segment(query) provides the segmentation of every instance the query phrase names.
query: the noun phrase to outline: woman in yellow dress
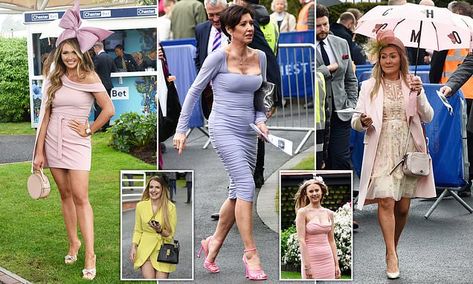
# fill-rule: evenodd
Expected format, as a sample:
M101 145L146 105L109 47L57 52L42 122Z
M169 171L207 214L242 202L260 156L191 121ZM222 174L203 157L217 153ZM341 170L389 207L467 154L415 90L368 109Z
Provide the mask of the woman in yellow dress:
M175 233L177 217L175 205L169 199L169 187L167 182L163 176L153 176L150 179L143 193L141 201L136 205L135 220L135 224L130 255L130 259L134 264L136 271L140 268L145 279L165 279L169 277L169 273L175 271L175 265L161 262L157 262L158 251L163 243L172 243Z

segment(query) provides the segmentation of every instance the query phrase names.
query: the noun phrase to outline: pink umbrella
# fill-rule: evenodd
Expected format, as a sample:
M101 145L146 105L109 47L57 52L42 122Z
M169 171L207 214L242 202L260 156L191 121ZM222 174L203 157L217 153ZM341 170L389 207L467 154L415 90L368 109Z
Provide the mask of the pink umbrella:
M470 35L470 31L466 26L453 19L457 16L445 8L441 8L412 4L403 4L405 5L385 6L376 6L359 19L355 32L375 39L377 34L381 30L393 30L396 37L400 39L405 46L435 50L445 50L452 49L469 48L471 39Z

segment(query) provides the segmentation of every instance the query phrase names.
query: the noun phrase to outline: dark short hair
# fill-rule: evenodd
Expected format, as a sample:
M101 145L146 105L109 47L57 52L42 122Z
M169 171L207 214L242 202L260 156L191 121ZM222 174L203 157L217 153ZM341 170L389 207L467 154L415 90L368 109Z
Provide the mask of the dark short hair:
M226 27L233 29L234 28L238 25L243 15L247 14L251 14L250 15L253 20L254 16L254 15L252 11L248 8L236 5L234 5L225 9L222 13L220 17L220 21L222 29L222 30L226 36L230 38L230 36L226 30Z
M316 7L316 18L320 18L325 16L328 17L329 17L329 13L328 9L324 6L320 4L317 4Z
M114 49L118 49L116 48L123 50L124 50L123 45L119 44L117 45L116 45Z
M472 8L470 4L466 2L462 1L458 1L454 3L453 3L451 8L453 13L459 14L460 15L469 16L471 17L473 13L472 12Z

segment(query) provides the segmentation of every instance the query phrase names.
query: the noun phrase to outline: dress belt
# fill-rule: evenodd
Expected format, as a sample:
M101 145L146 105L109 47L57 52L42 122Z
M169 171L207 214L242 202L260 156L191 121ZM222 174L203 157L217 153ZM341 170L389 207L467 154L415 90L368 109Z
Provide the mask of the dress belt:
M62 149L62 142L63 138L62 129L62 123L65 118L64 115L60 114L58 114L57 119L57 127L58 131L57 144L57 154L59 159L62 159L63 152Z
M59 112L55 112L54 114L53 112L54 117L57 121L56 120L57 126L57 154L59 159L62 159L63 155L63 148L62 150L63 142L63 121L66 120L82 119L82 117L77 116L73 116Z

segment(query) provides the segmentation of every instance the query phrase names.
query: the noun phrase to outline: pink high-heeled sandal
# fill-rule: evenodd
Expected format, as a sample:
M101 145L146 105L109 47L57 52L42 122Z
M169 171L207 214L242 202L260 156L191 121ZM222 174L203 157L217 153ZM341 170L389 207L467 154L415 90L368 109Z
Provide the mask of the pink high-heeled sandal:
M256 251L256 248L252 248L250 249L245 249L244 252L243 257L242 259L245 266L245 276L250 280L257 281L262 280L266 280L269 278L261 268L251 270L249 267L249 265L246 258L245 253L253 251Z
M197 255L197 258L200 258L202 250L203 251L204 251L205 258L203 266L205 269L211 273L216 273L220 272L220 269L216 262L211 262L207 260L207 258L209 250L209 244L210 242L213 238L213 236L210 236L205 239L206 240L201 240L201 246Z

